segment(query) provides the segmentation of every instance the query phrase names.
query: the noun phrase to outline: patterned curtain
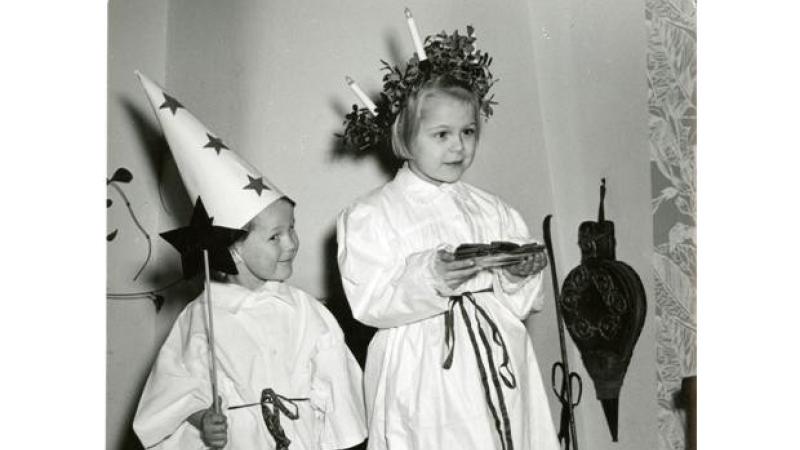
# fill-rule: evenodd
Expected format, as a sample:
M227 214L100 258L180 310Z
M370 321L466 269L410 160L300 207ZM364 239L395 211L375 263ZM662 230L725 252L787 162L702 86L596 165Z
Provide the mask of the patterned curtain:
M696 175L695 161L696 141L696 0L646 0L646 15L648 35L647 72L649 88L649 122L652 182L652 210L654 226L654 245L653 266L655 278L655 299L657 330L656 350L658 410L659 450L686 449L686 412L676 406L676 400L683 377L696 375Z

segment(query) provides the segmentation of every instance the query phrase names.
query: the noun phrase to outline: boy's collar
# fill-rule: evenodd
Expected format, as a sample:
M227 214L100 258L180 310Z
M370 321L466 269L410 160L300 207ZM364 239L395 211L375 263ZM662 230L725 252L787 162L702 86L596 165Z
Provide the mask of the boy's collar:
M212 282L211 283L212 302L216 308L221 308L226 309L233 313L237 313L243 308L259 301L269 301L274 299L283 303L293 308L295 307L295 300L288 286L285 282L275 281L267 281L260 286L253 290L247 288L234 283Z

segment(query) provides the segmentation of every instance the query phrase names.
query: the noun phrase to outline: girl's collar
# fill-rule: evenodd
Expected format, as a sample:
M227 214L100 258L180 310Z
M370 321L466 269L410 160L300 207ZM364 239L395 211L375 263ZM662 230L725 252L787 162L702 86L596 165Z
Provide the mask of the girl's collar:
M412 197L418 200L430 200L443 194L456 192L461 183L461 180L454 183L442 183L437 185L421 178L409 168L409 163L405 162L401 168L397 172L394 179L394 184L402 191L409 194Z

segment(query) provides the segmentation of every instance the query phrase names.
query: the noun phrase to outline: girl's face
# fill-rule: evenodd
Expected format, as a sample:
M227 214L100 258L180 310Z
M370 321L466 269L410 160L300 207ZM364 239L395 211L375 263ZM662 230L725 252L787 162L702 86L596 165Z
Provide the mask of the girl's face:
M239 283L250 288L255 288L269 280L282 281L288 278L292 273L292 263L299 246L298 238L294 228L293 204L285 200L278 200L260 212L250 223L251 228L246 238L235 247L242 260L236 264L239 274L235 277Z
M426 97L422 101L419 127L409 149L412 157L409 161L409 168L422 179L436 184L457 182L472 163L477 145L477 124L472 106L468 103L448 95L434 94Z

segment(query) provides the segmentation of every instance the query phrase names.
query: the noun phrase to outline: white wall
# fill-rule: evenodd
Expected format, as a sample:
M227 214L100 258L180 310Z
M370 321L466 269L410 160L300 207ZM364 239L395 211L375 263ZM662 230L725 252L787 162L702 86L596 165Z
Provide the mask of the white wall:
M581 260L576 238L578 226L583 220L596 220L600 178L607 177L606 218L615 222L617 243L617 258L633 266L645 285L649 302L646 323L636 348L621 393L619 411L619 443L613 445L591 382L581 362L573 363L584 380L585 395L577 414L582 445L593 449L656 449L655 329L653 285L650 264L652 249L652 219L650 209L650 185L645 60L646 42L643 1L625 0L610 2L595 0L531 0L529 17L533 32L535 57L544 126L543 134L551 177L555 218L557 255L561 279Z
M402 9L410 6L424 35L461 28L470 22L476 27L481 48L495 57L493 71L500 80L494 90L499 104L484 133L477 159L466 179L501 196L520 210L536 236L541 234L541 220L549 212L555 213L557 255L561 277L579 261L576 240L578 222L595 216L599 176L609 178L608 217L616 221L619 256L637 268L648 286L650 227L644 72L644 21L642 0L587 5L588 9L547 0L514 0L499 4L475 0L413 1L403 4L390 1L295 2L171 0L168 7L136 4L110 5L110 13L120 11L109 24L113 36L127 30L125 59L114 80L141 104L146 104L134 77L125 74L157 58L145 72L161 83L212 130L298 202L297 215L301 249L291 282L320 297L329 297L334 309L344 302L336 279L334 229L336 213L354 198L389 179L379 159L369 155L362 158L336 157L333 133L341 131L343 116L355 100L344 83L345 74L353 77L369 92L376 93L380 86L379 59L401 63L412 53ZM583 448L646 449L654 435L655 398L652 333L646 326L622 395L620 410L620 443L612 445L587 375L583 374L588 389L577 419ZM137 374L148 369L145 364L185 298L168 298L169 309L156 317L148 301L125 304L126 314L109 315L109 328L134 328L148 331L109 333L109 346L136 356L127 365ZM159 171L164 179L165 209L152 191L137 194L154 209L162 208L151 231L164 231L186 220L188 202L167 159ZM529 321L545 381L559 352L551 299L546 311ZM109 396L129 397L139 395L132 375L109 371ZM151 264L158 273L174 271L177 263L173 252L163 250ZM162 50L141 48L141 34L164 37ZM125 432L121 421L109 422L109 443ZM131 125L113 121L109 98L109 128L125 129ZM110 255L109 265L124 267L132 264ZM109 160L122 148L110 139ZM119 418L131 401L114 404ZM118 139L130 147L135 138L125 134ZM555 419L560 409L550 396ZM136 16L134 11L147 12L151 17ZM145 153L140 146L129 150ZM548 27L550 39L541 31Z
M152 151L152 142L157 142L158 130L148 103L137 84L133 71L138 68L157 78L163 78L165 71L166 33L166 3L159 0L141 1L111 1L108 7L108 96L107 100L108 122L108 178L118 167L125 167L132 172L134 180L123 188L144 228L152 234L157 228L159 213L156 174L153 168L159 156ZM107 428L106 445L108 449L126 448L132 437L129 433L130 422L137 403L141 387L156 349L154 341L156 325L153 303L146 299L107 301ZM107 231L119 230L115 239L108 244L107 288L109 292L132 292L151 289L158 283L145 272L136 283L132 279L146 258L146 240L132 221L122 199L113 188L108 188L108 196L114 203L108 210ZM152 260L150 268L160 264L158 260Z

